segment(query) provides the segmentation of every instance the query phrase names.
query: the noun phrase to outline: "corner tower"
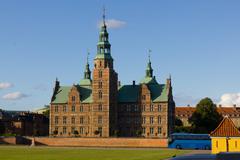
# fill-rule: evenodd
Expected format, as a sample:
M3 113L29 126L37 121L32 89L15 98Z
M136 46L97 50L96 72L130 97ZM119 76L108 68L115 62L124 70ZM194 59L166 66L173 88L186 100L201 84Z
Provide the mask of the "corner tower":
M114 69L113 64L113 59L111 55L111 46L108 39L109 35L107 31L107 27L105 21L105 12L103 15L103 23L101 27L99 36L99 40L97 44L97 52L96 56L94 60L93 79L92 88L93 106L92 111L92 131L95 135L92 136L110 137L117 129L117 93L118 89L117 88L118 76Z

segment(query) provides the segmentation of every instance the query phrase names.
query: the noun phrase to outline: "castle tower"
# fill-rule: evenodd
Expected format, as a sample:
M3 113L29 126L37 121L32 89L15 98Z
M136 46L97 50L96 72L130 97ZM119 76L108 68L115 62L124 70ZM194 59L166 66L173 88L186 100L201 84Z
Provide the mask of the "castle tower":
M92 111L92 125L93 123L92 130L93 136L97 136L108 137L116 131L117 121L117 89L118 75L114 70L113 63L113 59L111 55L111 46L108 40L108 36L107 27L105 21L105 12L103 15L103 24L100 29L99 40L97 44L97 52L96 56L94 60L93 79L92 88L93 106Z

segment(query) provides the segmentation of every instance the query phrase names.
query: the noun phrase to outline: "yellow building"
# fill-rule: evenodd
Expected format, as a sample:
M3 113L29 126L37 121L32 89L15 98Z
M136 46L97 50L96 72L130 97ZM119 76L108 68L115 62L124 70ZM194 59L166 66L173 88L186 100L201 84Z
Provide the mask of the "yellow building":
M226 117L224 117L224 118L217 128L210 134L211 138L212 146L212 154L216 154L220 152L240 152L240 132L234 124L232 120L230 118Z

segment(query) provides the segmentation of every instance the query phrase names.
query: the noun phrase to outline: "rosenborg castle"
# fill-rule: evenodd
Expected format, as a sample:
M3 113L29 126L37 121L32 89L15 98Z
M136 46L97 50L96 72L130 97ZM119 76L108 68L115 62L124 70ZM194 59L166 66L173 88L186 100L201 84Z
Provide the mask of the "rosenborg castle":
M172 93L171 78L167 79L165 84L159 84L153 75L153 71L150 59L148 60L145 74L139 84L133 83L129 85L121 85L118 81L118 75L114 68L113 59L111 55L111 46L109 42L109 36L104 18L100 31L99 38L97 45L97 53L94 60L94 67L92 73L87 62L84 72L84 77L80 80L79 84L75 84L71 86L62 86L58 80L56 80L53 94L51 99L50 108L50 126L49 131L51 135L66 137L77 135L81 137L109 137L113 136L126 137L166 138L173 132L175 113L175 104Z

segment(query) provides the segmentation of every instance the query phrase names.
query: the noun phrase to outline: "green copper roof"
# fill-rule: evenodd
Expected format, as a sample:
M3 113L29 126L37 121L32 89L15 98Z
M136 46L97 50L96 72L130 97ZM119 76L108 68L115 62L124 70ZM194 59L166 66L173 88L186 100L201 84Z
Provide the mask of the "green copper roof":
M96 59L112 59L112 58L111 54L96 54L95 60Z
M77 86L79 91L80 91L80 99L82 103L92 103L93 102L92 97L92 90L91 86L80 86L82 85L78 86L80 85Z
M92 82L91 81L90 79L84 79L80 80L80 83L78 83L82 86L90 86Z
M60 86L59 90L58 91L55 96L55 99L51 102L54 103L67 103L68 99L68 94L72 87L70 86Z
M118 102L122 103L137 102L138 100L140 88L140 85L134 85L136 86L130 85L122 85L118 90ZM151 97L152 102L159 102L168 101L167 89L165 84L159 84L155 83L153 84L147 84L149 91L150 89Z
M125 85L121 86L118 90L118 102L136 102L138 100L140 87L138 86L140 85L134 85L136 86L130 85Z
M68 101L68 95L70 91L73 86L60 86L60 87L56 95L55 94L55 99L50 103L54 104L63 103L67 103ZM78 89L80 93L80 99L82 103L92 103L92 90L91 86L86 86L76 85L76 86Z
M155 78L156 77L144 77L140 82L140 84L158 84Z
M168 101L167 88L165 84L151 84L149 85L148 86L149 90L150 88L151 94L151 98L153 102L157 102Z

